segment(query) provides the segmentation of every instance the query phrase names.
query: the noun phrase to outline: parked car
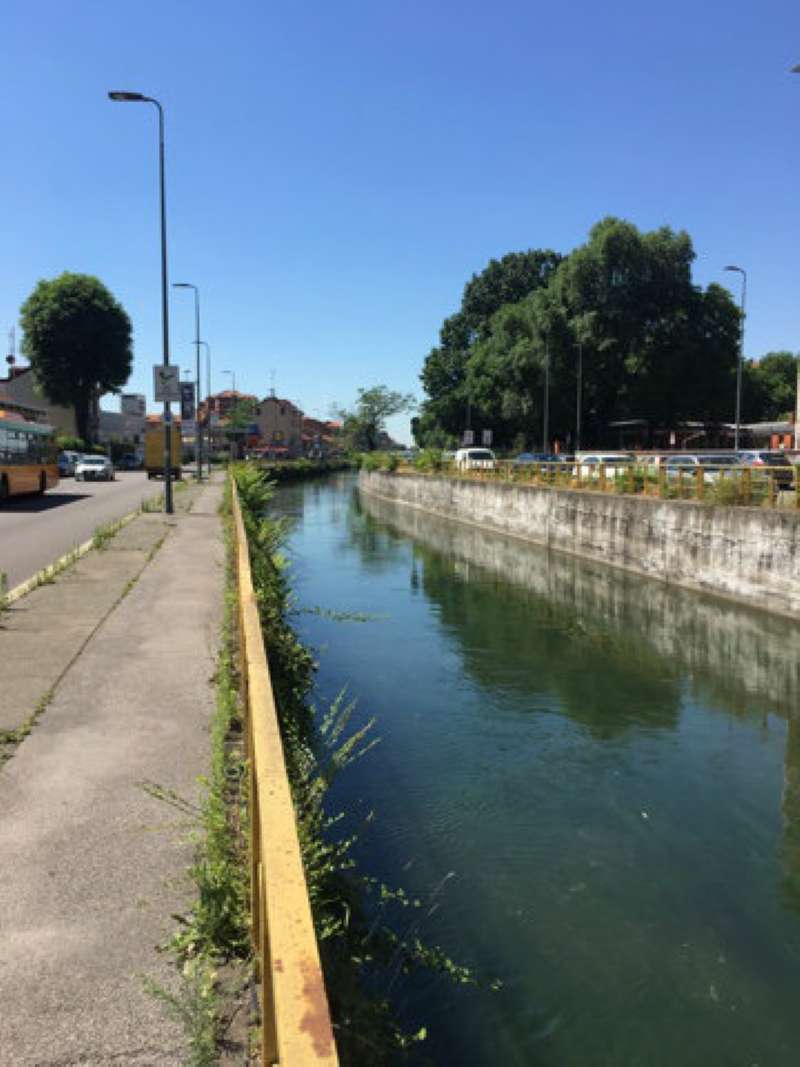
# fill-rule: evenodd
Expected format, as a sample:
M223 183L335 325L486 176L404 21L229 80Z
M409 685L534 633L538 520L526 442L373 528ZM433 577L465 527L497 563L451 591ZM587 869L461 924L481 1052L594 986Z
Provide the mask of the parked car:
M704 468L703 481L713 483L719 479L721 470L740 466L740 462L737 454L700 454L678 453L667 457L661 464L665 469L668 477L677 477L680 471L693 475L695 470L700 467Z
M113 464L105 455L83 455L75 467L75 481L111 481L115 479L115 472Z
M777 488L784 490L793 488L794 480L793 465L791 459L785 453L762 450L743 450L738 453L739 465L761 469L766 474L765 468L776 468L771 475Z
M489 448L461 448L456 451L454 460L456 468L460 470L477 469L494 469L496 464L496 458L494 453Z
M535 453L531 452L522 452L514 458L514 464L520 466L535 463L552 463L565 462L564 457L557 454L551 453L539 452Z
M582 478L591 477L599 478L599 468L603 467L606 477L613 478L617 475L626 473L634 461L634 457L628 454L619 452L576 453L575 473Z
M141 468L142 464L141 458L134 453L130 453L122 456L117 467L121 470L137 470Z
M58 459L59 477L67 477L75 475L76 466L81 457L80 453L72 451L63 451L58 454Z

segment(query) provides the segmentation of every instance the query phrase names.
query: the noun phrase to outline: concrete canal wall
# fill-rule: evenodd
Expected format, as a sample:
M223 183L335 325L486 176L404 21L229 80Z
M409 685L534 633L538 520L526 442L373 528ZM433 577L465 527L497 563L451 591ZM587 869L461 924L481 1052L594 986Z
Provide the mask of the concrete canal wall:
M800 514L793 510L713 506L687 501L668 501L659 499L431 476L361 471L358 484L367 493L443 517L491 529L563 552L574 554L669 583L729 597L763 609L797 619L800 614Z
M785 619L748 610L732 600L704 595L677 586L653 582L600 563L530 545L523 552L517 539L470 524L457 523L366 493L362 499L365 512L390 528L414 539L415 544L452 560L455 571L468 578L495 577L562 614L565 631L606 646L609 655L641 661L649 650L663 672L663 664L673 661L705 691L713 690L726 706L744 714L776 712L784 716L800 714L800 627L786 626Z

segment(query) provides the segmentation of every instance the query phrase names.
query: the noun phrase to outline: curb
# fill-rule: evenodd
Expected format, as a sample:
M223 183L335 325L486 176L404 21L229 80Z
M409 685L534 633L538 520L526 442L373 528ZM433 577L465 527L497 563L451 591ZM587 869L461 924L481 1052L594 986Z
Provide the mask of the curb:
M94 535L89 540L76 547L11 590L4 597L4 606L9 606L26 595L45 581L54 571L59 572L64 569L72 562L75 562L90 552L94 544ZM141 507L115 521L119 531L141 513Z

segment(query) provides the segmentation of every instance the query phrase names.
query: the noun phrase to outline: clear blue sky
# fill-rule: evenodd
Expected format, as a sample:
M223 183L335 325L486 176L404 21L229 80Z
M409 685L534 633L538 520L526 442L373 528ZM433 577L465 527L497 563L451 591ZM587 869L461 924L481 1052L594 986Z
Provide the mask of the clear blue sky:
M231 384L221 369L236 370L237 388L266 396L274 369L276 390L315 414L354 400L358 387L381 383L422 396L417 375L444 316L457 309L465 281L491 258L526 247L574 248L597 219L614 213L646 229L664 224L689 230L697 253L695 281L726 281L738 297L738 278L720 272L730 262L748 270L747 356L800 345L800 76L787 73L800 59L800 5L794 0L651 4L636 0L548 4L519 0L276 2L144 1L133 4L6 0L0 21L5 86L0 105L4 165L0 173L3 254L0 263L0 341L18 320L19 306L39 279L67 270L97 274L124 304L135 325L135 365L129 388L151 395L151 366L161 358L155 109L107 101L111 87L157 96L166 107L170 280L192 281L201 288L203 332L213 349L214 391ZM193 306L190 292L171 296L173 362L193 367ZM407 418L390 427L408 440Z

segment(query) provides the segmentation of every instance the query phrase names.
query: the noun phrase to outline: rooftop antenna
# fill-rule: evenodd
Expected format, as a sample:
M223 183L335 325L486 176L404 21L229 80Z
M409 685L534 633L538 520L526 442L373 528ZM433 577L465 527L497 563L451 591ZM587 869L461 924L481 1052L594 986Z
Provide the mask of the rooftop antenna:
M273 398L276 395L275 390L275 382L276 372L274 368L270 370L270 394Z

